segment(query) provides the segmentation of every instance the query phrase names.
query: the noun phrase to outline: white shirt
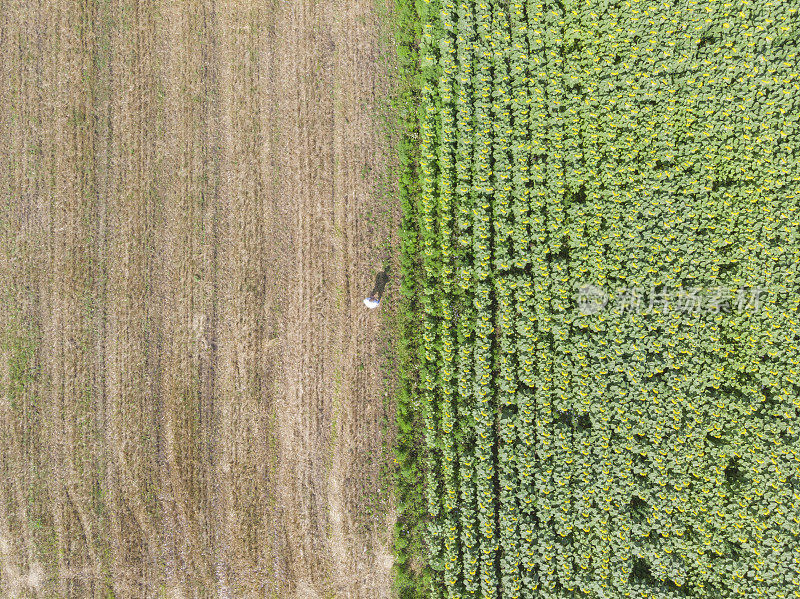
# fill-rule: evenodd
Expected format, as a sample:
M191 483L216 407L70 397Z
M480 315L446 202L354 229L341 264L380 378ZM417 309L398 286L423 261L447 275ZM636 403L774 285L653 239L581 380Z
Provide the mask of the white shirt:
M364 303L368 308L372 309L378 307L379 303L380 302L372 298L364 298Z

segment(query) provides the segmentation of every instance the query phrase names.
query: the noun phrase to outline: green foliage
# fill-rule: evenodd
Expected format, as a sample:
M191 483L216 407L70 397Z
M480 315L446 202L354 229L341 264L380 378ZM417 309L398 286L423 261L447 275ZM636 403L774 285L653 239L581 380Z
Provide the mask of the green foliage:
M800 481L798 271L800 267L800 176L797 171L798 54L791 40L800 19L798 9L780 2L673 3L524 0L479 0L475 3L422 0L416 3L420 46L417 93L404 147L404 267L408 346L406 406L399 425L406 442L397 453L415 466L400 477L425 485L402 509L424 511L402 555L426 557L429 568L419 577L431 597L800 597ZM575 290L588 282L608 293L608 304L598 313L581 312ZM644 310L621 310L622 301L638 288L652 300L672 290L666 306L644 302ZM687 297L697 287L706 299L704 310L682 311L675 305L675 290ZM761 290L758 306L742 302L742 290Z
M418 200L420 187L419 176L420 155L418 142L419 62L420 20L415 3L399 1L395 6L395 41L398 52L400 76L394 102L399 111L402 128L399 148L400 168L399 192L403 216L400 234L401 244L401 303L398 320L397 349L401 381L396 399L397 405L396 482L399 516L395 531L394 554L395 591L400 599L416 599L426 596L430 585L429 567L425 564L424 534L426 517L425 476L426 467L424 451L418 433L422 423L419 412L417 355L421 347L419 292L425 285L419 251L420 235Z

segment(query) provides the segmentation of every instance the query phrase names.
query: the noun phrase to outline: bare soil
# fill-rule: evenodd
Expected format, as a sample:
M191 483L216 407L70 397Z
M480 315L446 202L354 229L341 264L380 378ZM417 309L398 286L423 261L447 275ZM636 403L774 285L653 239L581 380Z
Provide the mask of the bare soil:
M124 598L391 597L390 537L395 516L386 468L393 439L391 338L387 326L399 282L390 278L379 310L367 310L362 303L380 270L396 263L398 206L391 197L394 156L379 117L393 81L391 48L385 43L387 17L373 0L165 1L130 0L33 2L0 2L0 518L0 597Z

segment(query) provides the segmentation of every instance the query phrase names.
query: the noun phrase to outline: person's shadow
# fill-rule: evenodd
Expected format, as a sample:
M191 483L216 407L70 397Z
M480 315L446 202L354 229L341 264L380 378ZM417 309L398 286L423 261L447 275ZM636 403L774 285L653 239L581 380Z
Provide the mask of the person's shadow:
M389 279L389 275L388 274L389 270L387 266L387 268L377 274L374 287L369 296L375 298L380 301L384 292L385 287Z

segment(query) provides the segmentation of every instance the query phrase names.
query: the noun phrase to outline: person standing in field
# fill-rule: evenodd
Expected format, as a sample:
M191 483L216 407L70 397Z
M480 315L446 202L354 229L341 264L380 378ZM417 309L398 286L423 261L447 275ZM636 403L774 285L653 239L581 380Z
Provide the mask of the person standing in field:
M363 300L366 307L373 309L379 306L386 284L389 278L387 270L383 270L377 274L375 284L373 289L368 297Z

